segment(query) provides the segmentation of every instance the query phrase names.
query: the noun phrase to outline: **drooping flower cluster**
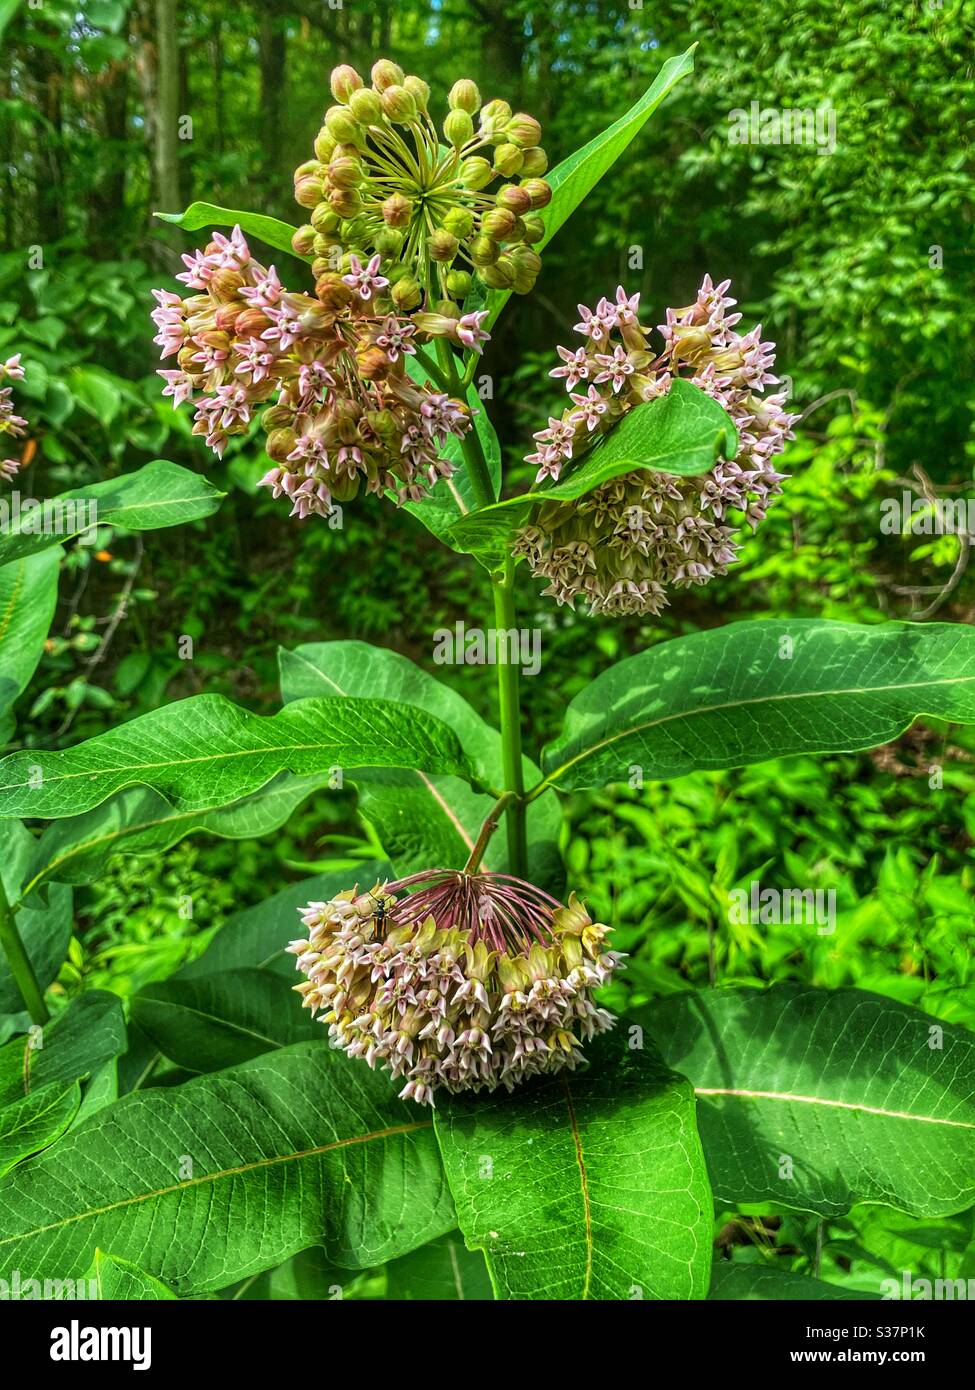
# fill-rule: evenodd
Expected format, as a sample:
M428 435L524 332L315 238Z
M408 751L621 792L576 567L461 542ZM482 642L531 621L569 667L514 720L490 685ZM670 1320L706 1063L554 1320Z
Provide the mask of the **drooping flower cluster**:
M455 466L439 456L450 435L462 436L472 425L467 406L408 377L404 358L414 353L415 325L395 312L382 295L388 284L376 256L365 267L355 257L348 273L319 277L315 297L283 287L276 270L254 260L239 226L227 237L217 232L205 250L183 258L188 270L177 277L194 293L185 299L170 291L154 290L158 306L152 314L163 359L175 355L179 368L159 371L175 406L190 400L196 407L194 429L219 456L232 435L245 433L257 411L266 434L266 451L276 465L261 482L292 502L292 516L331 515L333 501L351 501L364 481L368 493L395 489L399 501L416 500Z
M552 190L542 176L548 168L538 121L498 99L483 104L475 82L462 78L451 87L441 135L429 114L429 85L385 58L372 66L370 87L351 66L340 65L331 73L331 89L336 104L329 108L315 144L315 156L295 171L295 200L311 212L310 223L298 231L293 244L300 255L315 255L315 275L347 266L353 254L362 262L374 253L382 256L396 309L406 313L421 308L439 318L455 319L475 277L487 286L529 293L542 265L534 246L544 237L544 226L538 212L551 201ZM446 332L445 328L428 323L429 332Z
M785 412L785 393L764 396L765 387L773 383L774 344L761 341L761 325L742 336L734 330L742 315L726 312L737 302L727 296L729 280L715 286L707 275L693 305L666 312L663 352L654 356L638 318L639 296L617 289L615 303L603 298L594 311L580 305L582 347L557 349L562 362L549 374L563 379L573 404L534 436L538 448L526 460L538 466L537 480L556 479L634 406L668 394L676 377L686 377L720 403L735 422L740 444L734 460L719 460L707 474L688 478L644 470L612 478L574 501L541 503L517 539L515 553L526 558L534 574L548 581L546 593L562 604L584 599L594 613L657 613L667 604L667 586L700 585L725 572L738 556L735 526L728 524L728 511L741 512L754 530L784 481L771 461L781 452L797 417Z
M12 387L8 385L0 385L0 436L6 436L12 439L22 438L28 427L28 421L15 413L12 397ZM0 383L22 380L26 372L21 364L21 355L19 353L0 363ZM3 458L0 462L0 479L10 482L17 474L21 466L21 459Z
M327 902L312 902L301 913L307 935L289 946L307 980L295 987L314 1016L321 1011L334 1045L405 1082L400 1097L431 1104L438 1088L453 1092L512 1086L531 1075L577 1066L583 1041L613 1026L614 1016L592 1003L592 991L611 978L622 957L604 946L608 928L593 923L573 893L566 907L533 885L506 875L431 870L361 894L354 888Z

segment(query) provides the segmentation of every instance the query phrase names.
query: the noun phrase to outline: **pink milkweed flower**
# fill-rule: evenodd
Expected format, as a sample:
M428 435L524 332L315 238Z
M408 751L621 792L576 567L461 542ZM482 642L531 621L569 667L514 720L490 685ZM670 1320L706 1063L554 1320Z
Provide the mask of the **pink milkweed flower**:
M457 321L453 335L460 344L470 349L481 355L482 351L481 344L490 341L490 334L481 328L481 321L488 316L488 310L481 310L464 315Z
M178 370L163 370L157 370L157 373L166 383L162 393L164 397L171 397L174 409L179 407L183 402L191 398L193 387L190 379L185 372Z
M588 379L590 374L590 360L584 347L572 350L558 345L557 352L563 360L563 365L550 370L549 375L555 378L566 378L566 388L571 391L581 380Z
M608 403L599 393L594 386L590 385L587 396L576 393L571 393L571 399L575 402L579 409L571 414L569 419L574 421L584 420L588 430L592 431L597 428L601 416L607 411Z
M254 284L242 286L239 291L240 297L252 307L266 308L277 305L283 292L283 288L274 265L266 271L252 262L252 272L260 271Z
M401 354L416 355L416 348L409 340L416 331L414 324L405 321L401 321L394 316L389 316L383 322L375 339L376 345L383 349L390 361L395 363Z
M279 349L283 352L291 348L303 335L304 330L300 318L294 310L286 305L265 307L264 313L272 320L272 326L261 334L262 339L269 342L277 342Z
M595 359L602 369L593 380L598 384L611 380L614 393L618 393L625 384L628 376L632 375L634 368L624 345L617 344L612 354L596 354Z
M619 286L616 292L616 303L613 309L615 322L621 326L635 322L637 319L640 301L640 292L628 297L623 287Z
M0 460L0 476L10 482L19 472L21 466L19 460L9 459Z
M25 370L21 365L22 353L18 353L6 360L4 363L0 364L0 381L6 377L12 380L20 380L24 378Z
M275 354L262 339L252 338L245 343L238 343L233 346L240 360L234 369L235 373L247 376L254 387L267 378L276 359Z
M342 277L343 283L356 292L362 300L368 301L376 294L389 285L389 280L379 274L381 255L375 254L364 268L358 258L353 253L350 257L350 272Z
M608 305L605 299L600 302L595 312L581 304L577 306L582 321L574 326L574 331L582 334L598 344L608 337L609 328L603 316L603 306Z

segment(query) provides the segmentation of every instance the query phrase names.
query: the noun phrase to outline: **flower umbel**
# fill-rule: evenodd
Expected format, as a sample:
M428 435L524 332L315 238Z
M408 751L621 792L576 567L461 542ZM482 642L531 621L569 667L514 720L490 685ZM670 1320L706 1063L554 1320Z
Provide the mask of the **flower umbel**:
M740 440L735 460L720 460L706 475L685 478L650 470L635 471L610 480L573 501L542 503L517 539L515 553L526 558L534 574L549 581L545 592L562 604L584 598L593 612L657 614L667 603L667 588L700 585L725 572L738 556L736 533L726 514L733 509L755 529L784 481L771 461L783 449L797 417L785 412L785 393L764 396L765 386L779 382L772 374L774 344L761 341L761 326L742 336L734 330L742 315L727 312L736 302L726 295L730 281L714 286L706 275L694 304L666 313L663 352L654 356L638 318L639 296L617 289L615 301L601 300L594 311L580 305L582 347L557 349L562 362L549 374L564 380L573 405L534 436L537 448L526 460L537 465L537 482L558 478L571 459L572 466L633 407L667 394L676 376L685 377L720 403L734 421Z
M12 397L12 387L8 385L0 385L0 437L7 436L11 439L22 438L28 427L28 421L15 413ZM0 382L22 380L26 373L21 363L21 353L0 362ZM21 466L21 459L8 458L0 460L0 480L11 481L18 473Z
M365 265L353 256L348 275L330 274L318 279L315 297L286 289L275 270L255 262L239 226L229 238L217 232L205 250L183 258L188 269L178 277L195 293L185 299L167 290L153 291L158 306L153 313L162 358L176 355L178 368L159 371L175 406L191 400L197 409L193 429L220 456L232 435L246 434L257 411L266 436L265 449L275 465L261 481L277 495L287 495L296 516L331 515L334 501L351 501L364 481L367 492L395 491L399 501L416 500L456 466L440 456L446 440L470 429L471 414L465 405L414 381L406 372L405 359L414 353L415 326L395 311L383 294L387 284L377 255Z
M551 188L541 176L548 165L537 120L496 99L483 104L475 82L462 78L450 89L447 113L439 131L429 113L430 88L387 59L373 65L369 87L352 67L341 65L330 76L335 101L315 142L315 157L295 170L295 198L301 206L311 209L310 223L295 235L298 254L315 254L315 275L382 256L393 302L402 313L421 308L428 314L455 320L475 278L487 286L529 293L542 265L534 247L545 231L538 212L551 201ZM448 330L431 324L426 330L434 335Z
M622 956L605 948L606 926L594 924L573 893L566 907L535 886L509 875L432 870L360 893L356 887L327 902L310 903L301 913L308 936L288 946L307 980L295 987L314 1014L322 1011L333 1044L405 1081L400 1097L431 1104L437 1090L457 1091L508 1088L532 1075L578 1065L583 1041L613 1026L614 1016L592 1004L592 991L612 978Z

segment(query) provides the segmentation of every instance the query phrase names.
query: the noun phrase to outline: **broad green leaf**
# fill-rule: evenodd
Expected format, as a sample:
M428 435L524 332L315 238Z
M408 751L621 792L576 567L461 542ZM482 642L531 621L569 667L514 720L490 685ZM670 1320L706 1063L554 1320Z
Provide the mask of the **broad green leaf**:
M51 1144L63 1134L74 1118L80 1103L80 1087L77 1081L65 1083L56 1081L36 1089L0 1108L0 1176L6 1173L24 1158L36 1153Z
M642 468L688 476L709 471L720 457L734 458L739 443L734 424L720 405L693 383L676 379L667 395L635 407L602 441L557 483L541 486L463 518L451 526L446 538L455 549L474 554L487 568L497 568L508 558L516 531L528 521L533 509L540 503L576 499L609 480Z
M23 0L0 0L0 38L8 26L14 18L21 6Z
M305 777L360 764L417 768L430 772L466 776L469 767L453 732L441 721L417 709L383 699L327 699L298 701L270 718L252 714L219 695L200 695L164 706L63 752L21 751L0 760L0 816L59 818L85 813L115 793L138 783L168 798L176 810L189 811L229 804L253 793L284 771Z
M484 1255L479 1251L468 1251L460 1231L454 1231L386 1265L387 1287L386 1295L389 1300L493 1301L494 1297Z
M741 622L669 641L620 662L595 679L568 706L562 736L543 753L544 783L567 790L625 780L635 764L649 780L677 777L695 769L728 768L795 753L855 751L892 741L920 715L966 723L975 720L975 630L965 625L892 623L869 626L812 619Z
M73 539L90 533L96 524L112 525L139 532L174 526L209 516L217 509L224 495L199 475L166 460L155 460L133 473L74 489L38 504L4 516L8 501L0 497L0 518L6 521L0 528L0 567Z
M295 777L283 773L259 792L229 805L178 812L164 797L143 787L133 787L119 793L87 813L51 823L36 842L18 894L24 900L53 878L72 884L88 884L100 875L113 855L122 852L141 855L158 854L191 833L204 833L230 839L256 839L282 827L300 803L327 781L323 776Z
M45 904L38 899L31 906L20 908L16 915L17 927L41 989L45 989L56 977L67 952L71 937L73 917L72 890L65 885L51 884ZM14 903L18 899L21 885L37 841L18 820L0 822L0 875L8 901ZM16 1013L23 1009L23 1001L18 987L10 973L5 954L0 950L0 1014Z
M225 1296L242 1301L262 1300L281 1301L338 1301L344 1298L364 1276L329 1264L320 1247L311 1247L299 1252L276 1268L262 1272Z
M453 728L479 782L495 789L503 782L501 736L478 715L462 696L399 654L359 641L313 644L279 652L282 694L285 702L322 695L358 697L380 688L387 697L424 710ZM373 826L400 876L431 867L461 868L467 860L494 799L457 778L432 775L427 772L371 768L349 771L348 779L356 785L360 812ZM559 858L557 844L561 815L556 797L543 797L528 811L529 865L534 880L546 887L558 873ZM497 870L508 868L504 828L500 828L490 844L484 862L487 868ZM527 759L523 760L526 786L537 780L537 768Z
M630 1050L624 1029L586 1045L589 1067L522 1085L513 1093L445 1098L436 1114L437 1133L461 1228L470 1248L484 1250L498 1297L509 1299L688 1299L705 1297L710 1274L712 1210L704 1159L695 1124L693 1095L686 1081L670 1072L650 1050Z
M543 214L545 233L535 250L542 251L600 180L619 159L659 105L680 80L694 69L694 44L684 54L667 60L644 95L620 118L550 171L545 177L553 189L552 201ZM511 294L510 290L490 290L484 303L490 314L484 325L491 328Z
M131 999L131 1016L164 1056L188 1072L209 1072L239 1064L261 1054L299 1042L327 1039L325 1028L305 1010L289 982L277 974L254 968L243 968L189 979L169 980L147 986ZM293 931L298 935L297 917Z
M292 238L297 228L267 215L223 208L206 202L193 202L183 213L154 213L157 219L177 226L186 231L194 231L209 227L232 227L238 224L244 233L256 237L272 248L284 251L297 259L310 261L313 257L299 257L292 247Z
M56 607L61 554L54 548L46 552L23 559L0 569L0 747L9 740L14 726L11 710L32 677L40 660Z
M72 1123L72 1128L83 1123L98 1111L115 1102L119 1097L119 1057L115 1056L104 1062L84 1084L80 1107ZM126 1028L126 1047L130 1046L132 1025L130 1020Z
M122 396L118 386L108 375L94 368L85 366L73 369L68 375L67 384L72 394L85 411L104 425L110 424L121 408Z
M93 1263L85 1276L95 1284L96 1295L99 1300L173 1300L177 1297L167 1286L131 1262L96 1248Z
M0 1048L0 1105L13 1102L55 1082L72 1082L93 1074L106 1062L123 1051L126 1045L125 1025L121 1002L117 996L106 991L89 991L80 995L49 1024L32 1030L27 1036L12 1039Z
M370 861L357 866L353 872L343 870L312 877L290 885L262 902L235 913L226 921L200 956L180 968L170 979L188 980L242 967L250 967L273 970L295 983L296 958L286 953L287 944L298 937L300 925L299 910L312 901L324 901L357 884L366 889L393 876L389 865L380 861Z
M220 1289L280 1263L309 1244L322 1243L328 1259L346 1268L364 1268L392 1259L452 1229L456 1224L428 1113L398 1099L386 1078L321 1043L301 1044L170 1089L162 1088L129 1095L0 1183L0 1278L19 1268L23 1279L55 1268L62 1277L79 1277L87 1269L94 1245L134 1262L182 1296Z
M771 1267L767 1264L720 1262L714 1266L709 1300L716 1301L862 1300L879 1299L882 1295L844 1288L813 1277Z
M833 1217L857 1202L881 1203L927 1218L961 1211L975 1202L975 1040L968 1032L886 998L853 989L825 990L784 983L765 990L729 989L674 996L646 1011L646 1021L668 1064L688 1077L698 1096L698 1119L717 1202L732 1205L763 1202Z

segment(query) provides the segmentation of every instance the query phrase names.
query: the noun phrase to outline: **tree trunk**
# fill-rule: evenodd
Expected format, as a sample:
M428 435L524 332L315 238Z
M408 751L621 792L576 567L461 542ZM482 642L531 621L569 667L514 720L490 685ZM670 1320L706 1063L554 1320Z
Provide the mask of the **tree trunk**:
M177 32L177 0L155 0L156 46L157 52L155 94L155 182L158 211L177 212L182 210L179 173L178 143L179 95L180 71Z

